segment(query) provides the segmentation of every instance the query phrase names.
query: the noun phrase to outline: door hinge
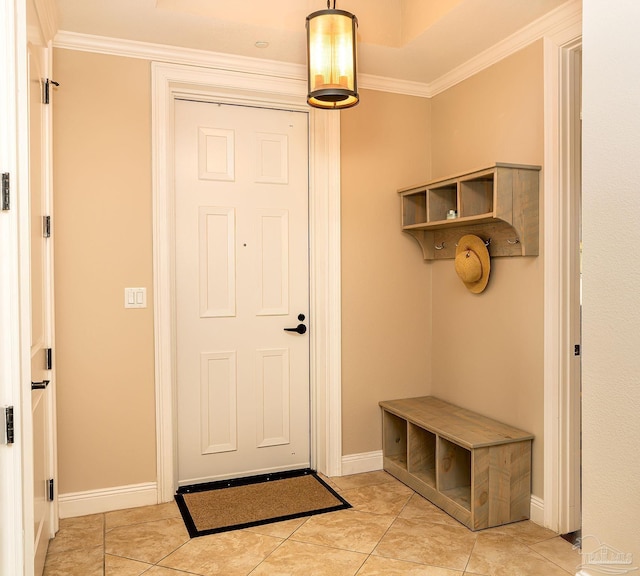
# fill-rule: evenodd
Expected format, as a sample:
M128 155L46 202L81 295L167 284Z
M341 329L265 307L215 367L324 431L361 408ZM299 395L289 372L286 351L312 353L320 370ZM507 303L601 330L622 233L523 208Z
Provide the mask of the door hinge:
M0 408L0 444L14 444L14 410L13 406L4 406Z
M43 103L45 104L49 104L50 102L50 95L51 85L58 86L59 86L59 83L51 80L50 79L46 79L43 85Z
M54 479L48 479L47 482L47 498L49 502L53 502L54 500L55 493L54 492Z
M51 235L51 216L43 216L43 236L48 239Z
M10 210L10 173L2 173L1 196L2 194L1 203L1 209L4 211Z
M52 357L52 348L46 348L45 351L45 369L50 370L52 369L53 358Z
M579 344L575 344L574 347L574 356L580 356L581 354L581 345Z

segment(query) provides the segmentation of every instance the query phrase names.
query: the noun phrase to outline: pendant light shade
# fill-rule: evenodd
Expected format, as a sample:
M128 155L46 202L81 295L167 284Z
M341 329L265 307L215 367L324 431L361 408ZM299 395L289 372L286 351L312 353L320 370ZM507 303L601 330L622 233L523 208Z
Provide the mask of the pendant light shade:
M356 46L357 19L352 13L336 9L334 0L334 8L315 12L306 17L308 69L308 104L314 107L328 109L340 109L355 106L359 100L357 88L356 67L357 45Z

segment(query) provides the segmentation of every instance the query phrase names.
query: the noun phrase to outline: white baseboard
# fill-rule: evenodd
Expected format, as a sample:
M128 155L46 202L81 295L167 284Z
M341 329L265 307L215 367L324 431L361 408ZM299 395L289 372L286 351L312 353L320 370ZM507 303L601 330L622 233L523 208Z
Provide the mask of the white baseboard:
M60 518L66 518L75 517L149 505L158 504L158 498L157 484L153 482L82 492L60 494L58 500Z
M383 461L382 450L378 451L342 456L342 476L367 472L382 470L383 466Z
M530 512L530 520L535 523L541 526L544 526L544 501L540 498L536 496L532 495L531 497Z

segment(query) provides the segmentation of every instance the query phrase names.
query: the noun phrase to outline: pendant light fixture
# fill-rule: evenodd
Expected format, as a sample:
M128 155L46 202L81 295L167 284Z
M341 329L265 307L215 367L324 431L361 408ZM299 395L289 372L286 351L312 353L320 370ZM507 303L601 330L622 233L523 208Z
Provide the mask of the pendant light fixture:
M346 11L335 9L335 0L330 10L330 0L327 0L327 9L311 13L306 19L307 36L308 92L307 101L310 106L327 109L340 109L355 106L359 100L356 73L356 38L358 22L354 15Z

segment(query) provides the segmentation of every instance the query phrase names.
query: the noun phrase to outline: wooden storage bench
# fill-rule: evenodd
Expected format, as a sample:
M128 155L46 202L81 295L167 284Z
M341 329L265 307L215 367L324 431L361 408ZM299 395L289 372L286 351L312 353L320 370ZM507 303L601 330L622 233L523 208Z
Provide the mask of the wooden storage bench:
M471 529L477 530L528 519L530 510L531 462L531 446L533 435L433 397L432 396L379 402L383 415L383 465L384 469Z

